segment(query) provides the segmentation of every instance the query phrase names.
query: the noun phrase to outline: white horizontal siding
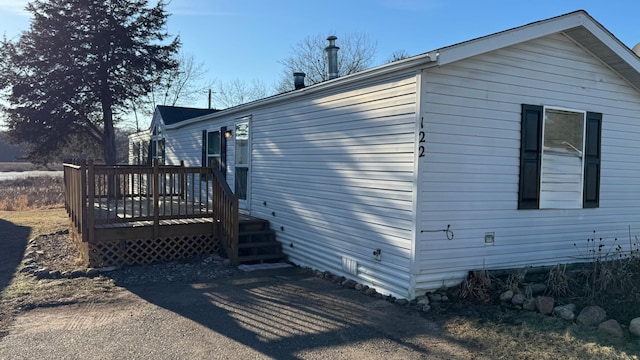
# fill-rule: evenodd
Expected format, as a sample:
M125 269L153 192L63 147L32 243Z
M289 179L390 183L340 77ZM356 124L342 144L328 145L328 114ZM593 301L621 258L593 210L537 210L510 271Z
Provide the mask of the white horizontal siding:
M426 132L426 156L419 161L418 228L417 240L420 274L416 277L417 289L431 289L460 281L469 270L485 268L507 268L531 265L552 265L558 262L577 261L594 230L610 244L617 238L621 246L628 246L629 225L633 236L640 234L640 123L640 95L622 79L564 36L559 34L521 44L425 71L423 77L421 106ZM521 104L545 105L603 113L600 204L598 209L544 210L517 210L518 199ZM495 232L495 246L484 246L484 232ZM447 240L444 232L430 232L444 228L448 225L454 234L454 240Z
M291 262L343 275L377 288L381 292L407 297L410 291L410 261L412 255L414 143L416 114L416 76L413 72L340 89L332 89L330 93L318 93L305 97L298 97L295 102L278 103L252 111L251 214L269 220ZM358 262L358 276L348 274L342 270L343 256ZM382 261L374 260L373 252L381 248Z

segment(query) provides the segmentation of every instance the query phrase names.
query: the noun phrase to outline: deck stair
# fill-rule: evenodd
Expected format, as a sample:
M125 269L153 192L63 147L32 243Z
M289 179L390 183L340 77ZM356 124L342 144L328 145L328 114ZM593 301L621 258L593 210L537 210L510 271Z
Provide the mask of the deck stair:
M281 243L275 240L276 233L270 229L269 222L266 220L255 218L250 220L246 220L240 221L238 237L238 264L270 263L279 262L285 260L286 256L282 251Z

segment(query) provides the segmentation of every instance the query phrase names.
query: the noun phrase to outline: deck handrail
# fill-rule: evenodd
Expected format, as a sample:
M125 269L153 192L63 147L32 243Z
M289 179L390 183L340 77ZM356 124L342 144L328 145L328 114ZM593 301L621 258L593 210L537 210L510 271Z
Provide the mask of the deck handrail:
M233 193L221 172L216 169L211 168L212 174L213 190L214 225L218 228L216 232L220 240L225 248L230 261L232 265L238 265L238 245L239 239L238 235L239 229L239 218L238 197Z
M125 222L144 221L152 221L155 239L158 235L161 220L211 217L213 222L213 233L224 247L232 264L237 264L238 242L238 201L220 172L212 168L163 165L154 162L153 166L135 165L97 165L90 161L64 162L65 207L77 232L82 235L83 242L91 241L94 237L96 227Z

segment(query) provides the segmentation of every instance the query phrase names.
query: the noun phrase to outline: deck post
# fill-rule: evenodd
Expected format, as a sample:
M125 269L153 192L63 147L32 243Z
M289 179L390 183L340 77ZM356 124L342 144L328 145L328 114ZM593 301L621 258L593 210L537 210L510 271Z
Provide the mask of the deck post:
M157 159L153 159L153 172L152 181L153 203L153 240L157 239L159 235L159 165Z
M95 172L93 160L88 159L86 173L83 168L82 173L85 177L82 181L82 188L86 189L88 184L86 200L83 194L83 214L86 210L86 225L87 227L85 233L87 234L86 238L83 234L83 242L91 241L95 239Z
M89 233L87 230L88 213L89 213L87 206L87 172L86 174L87 168L86 163L82 162L80 165L80 184L78 184L80 187L80 196L79 200L81 217L80 226L80 232L82 235L82 242L88 242Z

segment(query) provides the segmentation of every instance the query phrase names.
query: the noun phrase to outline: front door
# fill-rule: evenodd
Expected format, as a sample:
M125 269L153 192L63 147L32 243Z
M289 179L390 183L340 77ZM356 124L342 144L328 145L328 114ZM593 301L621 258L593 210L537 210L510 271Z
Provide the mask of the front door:
M235 123L235 132L234 136L235 140L235 181L234 191L239 200L239 207L242 209L249 210L250 196L250 156L251 152L250 135L250 125L249 120L244 119Z

